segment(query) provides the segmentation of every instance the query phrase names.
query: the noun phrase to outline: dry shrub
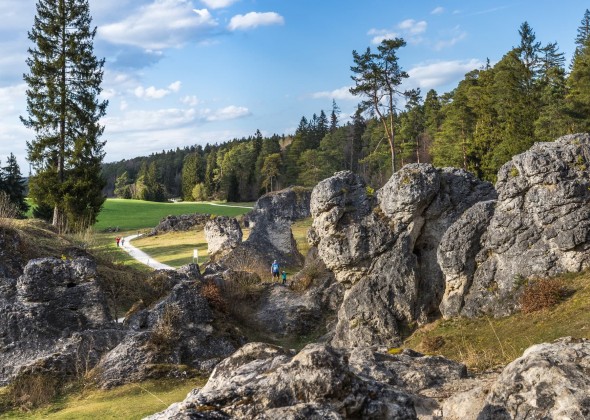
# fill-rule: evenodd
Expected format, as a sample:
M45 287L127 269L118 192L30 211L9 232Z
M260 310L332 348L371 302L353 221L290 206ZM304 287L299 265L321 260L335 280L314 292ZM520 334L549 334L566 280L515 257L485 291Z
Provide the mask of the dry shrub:
M9 386L5 397L9 406L23 410L28 411L35 408L49 404L54 401L61 391L62 385L59 379L55 374L47 373L28 373L18 375Z
M563 281L559 279L541 279L530 283L530 284L525 287L519 301L523 313L529 313L552 307L559 303L563 298L567 292L564 285Z
M173 345L176 341L178 337L178 324L181 318L182 311L177 304L169 304L164 309L161 316L153 329L148 345L152 350L162 352L168 352L172 350Z
M13 220L19 217L20 213L18 206L15 203L11 202L10 198L6 192L0 190L0 219L2 224L9 227L13 225Z
M227 306L226 301L222 294L220 289L215 282L210 281L205 283L201 286L200 291L201 295L208 301L211 306L220 311L225 312L227 311Z
M422 339L420 346L422 350L427 353L432 353L444 346L445 342L444 337L440 336L427 336Z

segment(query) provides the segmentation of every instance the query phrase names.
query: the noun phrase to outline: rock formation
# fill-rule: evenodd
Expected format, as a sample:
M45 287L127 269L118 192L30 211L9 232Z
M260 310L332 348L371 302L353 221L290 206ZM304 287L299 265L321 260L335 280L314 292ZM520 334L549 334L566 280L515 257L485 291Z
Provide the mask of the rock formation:
M502 316L514 312L521 287L531 279L553 276L565 272L577 272L590 266L590 134L579 134L563 137L551 143L537 143L527 151L514 157L500 169L496 186L498 194L497 202L482 203L466 212L446 233L439 248L439 261L446 277L447 287L440 311L447 317L459 315L472 316L483 314Z
M161 274L174 276L176 283L169 294L150 307L132 314L124 323L129 327L122 342L104 357L96 369L96 380L102 387L109 387L131 382L137 382L151 377L172 376L182 376L187 368L204 373L209 373L221 359L231 354L244 343L244 339L236 333L215 330L214 323L215 319L207 301L199 292L202 283L199 271L185 269L170 273L165 271Z
M239 245L242 241L243 234L237 219L224 216L219 216L208 221L205 225L204 230L206 239L208 246L208 253L211 258L215 259L222 256Z
M409 164L394 174L387 184L374 195L369 194L365 185L359 177L350 172L341 172L319 183L313 190L311 201L311 211L314 218L312 230L309 235L310 242L318 248L319 255L336 277L347 289L340 311L333 344L341 347L371 345L399 345L402 330L415 321L425 322L432 316L436 316L445 287L443 275L436 260L438 244L445 231L470 207L478 202L495 198L495 192L491 184L480 181L465 171L454 169L438 169L426 164Z
M101 355L115 346L122 336L110 316L105 296L98 286L96 264L88 258L83 257L72 259L42 258L29 261L19 279L0 278L0 385L5 385L16 375L26 370L42 369L60 375L72 375L85 373L79 371L95 365Z
M210 215L206 214L196 214L172 215L167 216L161 220L159 224L150 232L148 236L156 235L163 232L176 231L187 231L199 227L203 227L210 219Z
M258 199L253 209L247 216L248 223L251 230L248 239L240 244L231 252L219 261L223 265L239 270L254 271L261 275L269 273L271 262L276 259L283 266L297 267L303 264L304 258L298 251L291 230L291 226L294 221L310 217L310 199L311 191L297 187L287 189L267 194Z
M153 416L148 419L214 418L256 418L279 419L327 418L416 419L418 412L422 415L436 415L440 409L436 401L420 395L426 389L439 386L447 381L467 376L463 365L439 357L425 356L408 350L396 355L375 352L368 349L339 350L323 344L310 344L297 354L280 347L259 343L249 343L218 365L204 388L192 391L183 402L171 406L168 410Z

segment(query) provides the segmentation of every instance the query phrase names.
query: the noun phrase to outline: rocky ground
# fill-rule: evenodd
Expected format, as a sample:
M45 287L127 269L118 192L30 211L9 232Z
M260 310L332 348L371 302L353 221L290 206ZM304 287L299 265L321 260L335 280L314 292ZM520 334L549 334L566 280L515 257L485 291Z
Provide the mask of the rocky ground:
M151 377L174 376L213 371L207 385L190 393L186 400L151 418L249 418L272 419L343 418L502 419L555 418L582 419L590 417L590 340L569 338L533 346L504 369L475 378L459 363L398 348L407 332L440 317L502 316L518 311L523 285L538 278L586 269L590 261L590 135L576 135L538 144L501 167L495 187L462 170L414 164L401 168L383 188L373 193L353 172L341 172L319 183L313 191L290 189L261 197L248 219L251 231L247 241L241 241L241 229L235 220L221 218L205 222L214 262L205 267L194 266L154 273L151 282L159 291L153 302L139 302L120 327L111 319L92 256L80 254L70 258L20 259L18 237L1 230L0 275L0 383L7 384L19 376L39 370L65 376L77 374L74 367L85 365L100 386L110 387ZM299 270L289 287L262 284L272 259ZM313 250L305 258L297 251L289 225L311 215L314 221L308 237ZM299 351L249 340L252 330L260 337L319 337Z

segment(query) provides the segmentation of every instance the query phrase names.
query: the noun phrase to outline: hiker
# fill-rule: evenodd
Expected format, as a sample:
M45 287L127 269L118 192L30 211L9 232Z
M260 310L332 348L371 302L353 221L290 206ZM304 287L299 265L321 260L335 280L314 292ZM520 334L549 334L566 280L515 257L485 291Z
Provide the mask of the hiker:
M124 246L125 239L123 238L121 238L121 246Z
M282 285L286 285L287 275L286 271L283 270L282 273Z
M276 261L278 260L274 260L271 266L272 282L276 278L278 282L279 276L279 271L280 271L278 262Z
M117 247L119 247L119 245L121 238L117 236L116 239L115 237Z

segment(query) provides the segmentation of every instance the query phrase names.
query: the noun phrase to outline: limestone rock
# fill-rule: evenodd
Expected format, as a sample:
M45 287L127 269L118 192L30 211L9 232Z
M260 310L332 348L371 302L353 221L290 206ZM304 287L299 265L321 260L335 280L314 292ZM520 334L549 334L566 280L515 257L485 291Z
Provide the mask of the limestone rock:
M503 316L515 312L522 285L527 279L548 277L567 272L577 272L590 266L590 150L590 134L577 134L563 137L551 143L537 143L527 151L514 157L500 169L496 186L498 197L491 216L492 206L488 205L484 211L466 214L442 241L440 258L447 278L447 293L441 309L448 317L457 314L468 316L484 314Z
M493 386L483 409L477 418L481 420L489 420L543 418L581 420L590 418L590 339L581 339L564 338L551 343L546 343L533 346L526 350L522 356L508 365Z
M373 195L369 194L365 185L359 177L350 172L340 172L318 184L312 192L311 209L314 219L309 238L311 244L317 246L319 255L338 280L348 288L338 315L339 319L333 344L339 346L387 345L394 346L400 343L400 331L415 321L424 322L436 315L445 289L444 278L436 258L439 243L446 230L469 208L477 202L495 198L496 194L490 183L480 181L465 171L454 169L438 169L426 164L411 164L405 166L393 176L383 188Z
M210 220L210 215L195 213L196 214L173 215L169 215L162 219L158 225L148 234L149 237L163 232L176 231L186 231L202 227Z
M261 418L265 419L286 418L333 418L416 419L418 408L438 407L436 402L412 393L429 386L436 386L448 380L464 375L465 367L447 360L447 366L441 361L430 363L433 359L414 353L399 355L372 352L368 349L353 354L321 344L310 344L297 354L279 347L258 343L249 343L218 365L203 389L193 391L182 403L174 405L164 412L154 415L150 419L196 418L200 415L212 416L206 418Z
M23 273L17 280L9 279L0 279L0 384L7 384L17 374L33 367L43 368L59 375L75 374L81 365L93 367L101 355L115 346L121 338L122 334L110 317L105 296L98 286L96 266L91 259L83 257L70 260L63 260L55 258L42 258L29 261L25 267Z
M237 347L243 343L243 338L237 334L217 331L213 326L214 318L207 301L198 291L202 283L186 279L177 283L169 294L151 307L133 314L126 322L129 328L125 337L119 345L106 355L97 366L95 378L102 387L110 387L130 382L137 382L151 377L172 376L177 377L185 374L187 368L207 374L220 360L235 351Z
M219 216L208 221L205 225L204 231L208 247L208 253L211 257L223 255L241 243L243 234L237 219L224 216Z
M259 198L253 209L247 216L248 224L251 230L248 239L240 244L232 251L218 261L219 263L237 270L257 272L261 277L270 273L270 266L273 260L277 260L281 266L297 267L303 265L304 257L299 253L290 227L294 221L310 217L310 199L311 191L298 187L292 187L280 191L269 193Z

